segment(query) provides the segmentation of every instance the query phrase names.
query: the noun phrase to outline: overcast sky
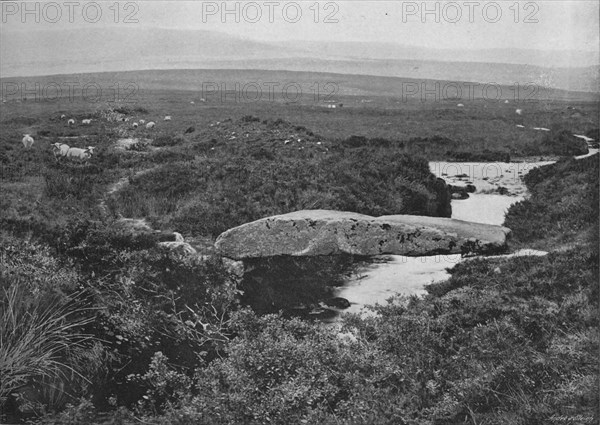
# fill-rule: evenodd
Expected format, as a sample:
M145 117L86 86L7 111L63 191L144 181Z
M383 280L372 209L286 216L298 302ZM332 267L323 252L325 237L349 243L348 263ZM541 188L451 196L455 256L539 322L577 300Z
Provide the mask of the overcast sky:
M227 7L231 13L223 14L223 1L157 1L121 2L118 16L112 2L97 2L102 18L96 23L86 22L95 20L97 7L81 0L78 6L65 6L66 2L56 1L52 6L42 3L29 3L30 13L23 15L22 2L2 1L2 30L85 28L111 27L115 25L131 27L155 27L219 31L247 38L272 41L297 40L373 41L428 47L478 49L503 48L527 48L547 50L575 50L598 51L600 2L596 0L498 1L428 1L423 11L422 1L403 1L359 0L322 2L308 1L272 1L240 2L228 0ZM59 5L61 16L56 15L55 5ZM139 22L124 23L128 15L130 20ZM69 7L73 15L70 23ZM11 48L3 44L2 49Z

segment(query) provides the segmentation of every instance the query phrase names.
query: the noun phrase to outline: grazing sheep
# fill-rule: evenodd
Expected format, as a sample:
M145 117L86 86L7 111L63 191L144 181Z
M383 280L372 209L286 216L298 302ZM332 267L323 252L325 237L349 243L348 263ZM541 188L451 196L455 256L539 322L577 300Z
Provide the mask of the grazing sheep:
M524 126L522 125L516 125L516 127L520 128L524 128Z
M138 128L138 124L139 123L135 122L132 124L133 128Z
M550 129L538 127L534 127L533 130L542 131L550 131Z
M69 119L68 121L68 125L70 126L75 124L75 120L73 119Z
M62 120L66 118L66 115L62 114L60 118Z
M55 143L51 146L53 146L53 152L56 159L58 159L59 156L64 157L66 156L68 151L69 151L70 147L69 145L59 143Z
M85 125L91 125L91 121L93 120L90 119L84 119L83 121L82 119L82 124Z
M25 148L26 149L30 149L34 143L34 139L28 134L25 134L22 140L23 145Z
M69 148L67 152L66 157L71 158L76 158L84 160L89 160L91 157L93 153L94 147L89 147L85 149L77 148Z
M171 121L172 119L172 117L170 116L165 116L164 119L164 121Z
M190 104L192 104L192 105L196 103L193 101L191 101Z
M146 123L146 121L142 119L140 121L139 119L139 124L142 125Z
M516 109L515 113L518 115L522 115L522 109Z
M460 103L456 105L458 106L456 107L464 107L464 104Z
M146 128L149 129L151 129L155 127L155 123L154 122L150 122L146 124Z

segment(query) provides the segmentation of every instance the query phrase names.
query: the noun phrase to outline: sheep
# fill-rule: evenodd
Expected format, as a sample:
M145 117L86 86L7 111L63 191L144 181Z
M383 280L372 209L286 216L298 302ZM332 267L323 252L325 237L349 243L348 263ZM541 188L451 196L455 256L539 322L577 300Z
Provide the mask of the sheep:
M133 128L138 128L138 123L136 122L135 121L132 125Z
M94 147L89 147L85 149L77 148L69 148L66 154L66 157L71 158L76 158L85 160L89 160L91 157L93 153Z
M542 131L550 131L550 129L539 127L534 127L533 130Z
M518 115L522 115L522 109L516 109L515 113Z
M172 117L170 116L165 116L164 119L164 121L171 121L172 119Z
M139 124L142 125L146 123L146 121L142 119L140 121L139 119Z
M60 118L62 120L66 118L66 115L62 114Z
M150 129L154 128L155 124L154 122L150 122L146 124L146 128L149 129Z
M69 119L68 121L68 125L70 126L75 124L75 120L73 119Z
M83 119L82 122L83 125L91 125L91 121L93 120L90 119Z
M190 104L192 104L192 105L196 103L193 101L191 101Z
M34 139L28 134L25 134L22 140L23 145L25 149L30 149L34 143Z
M464 104L460 103L456 105L458 106L456 107L464 107Z
M53 152L56 159L60 156L65 157L70 147L69 145L59 143L55 143L51 146L53 146Z

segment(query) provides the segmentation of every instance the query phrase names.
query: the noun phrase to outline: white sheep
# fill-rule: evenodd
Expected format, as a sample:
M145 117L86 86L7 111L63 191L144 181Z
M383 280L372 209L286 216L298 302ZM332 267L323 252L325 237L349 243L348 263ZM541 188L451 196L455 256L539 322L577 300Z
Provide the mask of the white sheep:
M75 120L73 119L69 119L68 121L68 125L70 126L75 124Z
M34 139L28 134L25 134L22 140L23 145L25 148L26 149L30 149L34 143Z
M172 117L170 116L165 116L164 119L164 121L171 121L172 119Z
M146 121L142 119L140 121L139 119L139 124L142 125L146 123Z
M458 106L456 107L464 107L464 104L460 103L456 105Z
M138 128L138 124L139 123L135 122L132 124L133 128Z
M60 118L62 120L66 118L66 115L62 114Z
M146 128L149 129L151 129L155 127L155 123L154 122L150 122L146 124Z
M93 120L90 119L83 119L82 122L83 125L91 125L91 121Z
M69 145L59 143L55 143L51 146L53 146L53 152L57 160L59 156L65 157L70 147Z
M76 158L84 160L89 160L93 154L94 147L89 147L85 149L77 148L69 148L67 152L66 157L71 158Z
M522 115L522 109L516 109L515 113L518 115Z

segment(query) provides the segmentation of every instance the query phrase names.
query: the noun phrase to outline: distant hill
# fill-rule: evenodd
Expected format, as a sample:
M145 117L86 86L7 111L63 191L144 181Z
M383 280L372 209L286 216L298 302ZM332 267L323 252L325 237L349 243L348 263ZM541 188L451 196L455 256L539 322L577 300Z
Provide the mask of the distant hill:
M509 85L530 83L567 90L599 92L599 69L597 55L584 52L545 52L529 50L515 50L465 51L417 48L388 43L259 42L215 32L203 31L116 27L110 31L100 29L66 30L6 31L0 28L2 47L0 51L0 77L9 77L117 71L164 69L255 69L326 72L454 81L468 81Z
M269 96L269 84L276 82L274 97L276 101L286 101L282 94L282 87L289 83L299 86L302 97L297 101L315 103L315 91L318 87L321 102L328 100L339 101L341 96L358 96L366 98L385 97L396 98L396 101L411 100L420 101L423 84L426 90L435 90L436 86L442 88L447 84L458 85L465 88L461 99L453 102L485 99L492 100L496 97L494 88L486 95L482 93L483 85L473 86L473 83L459 80L449 81L437 79L428 79L301 71L290 71L255 69L193 69L179 70L154 70L69 74L39 77L27 77L19 80L32 88L35 81L43 87L51 83L77 83L79 88L92 81L103 88L114 87L114 82L119 82L122 87L129 82L137 84L137 92L130 98L143 99L144 93L164 90L169 91L191 92L190 99L195 98L206 97L210 100L218 100L222 90L230 91L243 89L247 91L246 96L252 100L255 87L259 87L266 101ZM571 91L544 87L534 92L523 92L519 102L547 100L598 101L598 93ZM514 100L514 87L505 85L497 85L498 90L502 94L501 99ZM426 102L444 101L441 90L437 89L437 100L432 93L425 97ZM466 88L469 84L473 89L472 95L468 94ZM289 97L294 97L297 89L291 89ZM0 84L12 79L0 79ZM225 98L231 100L233 95L229 94ZM416 93L411 96L410 91L415 89ZM334 83L332 87L325 87L329 83ZM448 96L453 96L454 92L450 91Z
M531 49L477 49L473 50L463 49L440 49L428 47L409 46L393 43L363 42L343 42L293 41L282 43L274 43L278 46L305 52L312 52L313 57L317 53L323 58L368 59L390 60L399 59L410 59L418 61L499 63L505 64L524 65L551 68L573 68L594 66L600 64L600 53L585 51L546 51Z

